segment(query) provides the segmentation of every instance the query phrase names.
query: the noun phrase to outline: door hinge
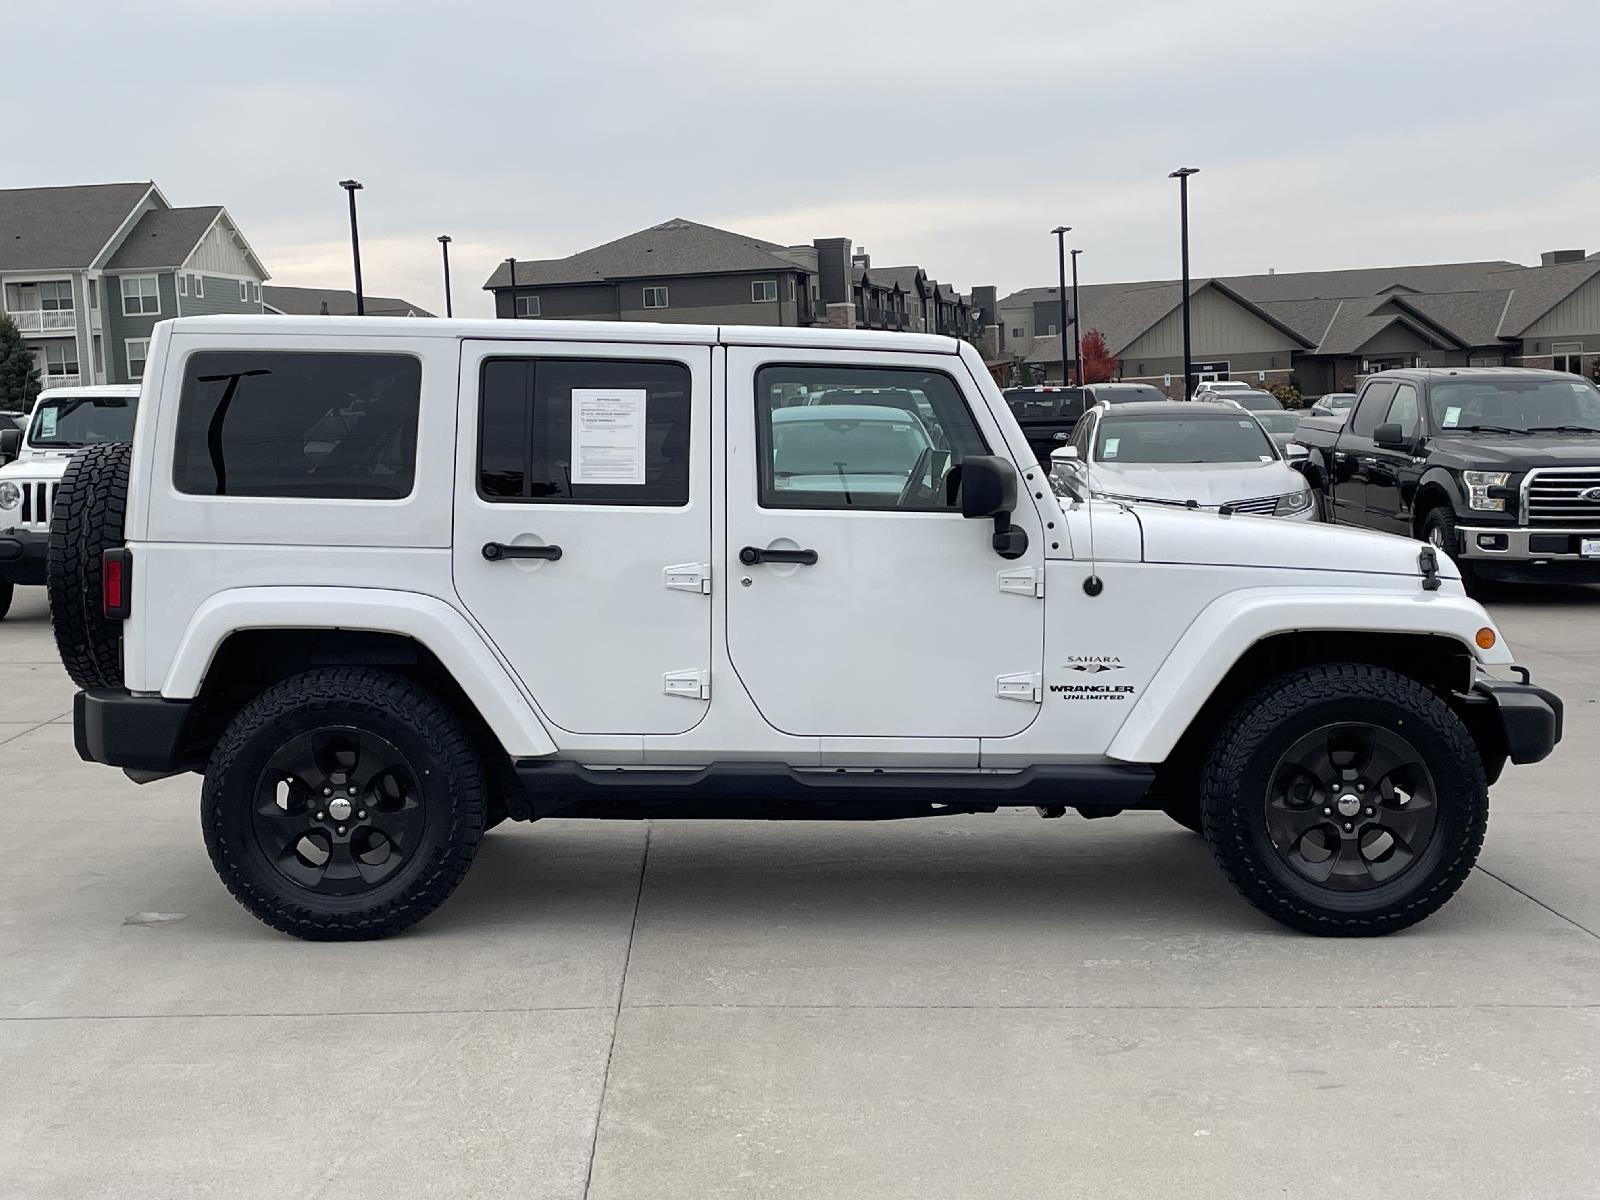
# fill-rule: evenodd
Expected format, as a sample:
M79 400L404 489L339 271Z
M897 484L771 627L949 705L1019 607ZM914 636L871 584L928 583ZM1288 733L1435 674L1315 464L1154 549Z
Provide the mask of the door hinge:
M711 694L710 671L705 669L680 670L663 674L663 691L665 695L696 700L708 700Z
M996 682L996 695L1002 699L1024 702L1038 703L1042 702L1042 674L1037 672L1029 672L998 675Z
M1039 568L1031 566L1000 571L998 577L1000 592L1034 597L1043 599L1045 584L1043 571Z
M710 595L712 588L712 572L709 564L689 563L666 567L663 571L663 584L668 589Z

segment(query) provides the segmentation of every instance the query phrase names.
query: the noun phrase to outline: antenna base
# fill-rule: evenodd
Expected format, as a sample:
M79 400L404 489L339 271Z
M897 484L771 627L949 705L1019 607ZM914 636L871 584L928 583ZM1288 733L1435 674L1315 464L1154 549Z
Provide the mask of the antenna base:
M1090 574L1083 582L1083 590L1088 596L1093 597L1100 595L1104 589L1103 581L1096 575Z

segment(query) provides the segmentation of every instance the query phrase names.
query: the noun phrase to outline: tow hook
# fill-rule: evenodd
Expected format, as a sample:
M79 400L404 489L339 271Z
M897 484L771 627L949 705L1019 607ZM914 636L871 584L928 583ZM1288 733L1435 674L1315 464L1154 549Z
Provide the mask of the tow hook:
M1062 805L1041 805L1034 808L1036 812L1042 819L1053 819L1065 817L1066 807Z
M1424 591L1438 591L1441 587L1436 550L1431 546L1424 546L1418 552L1418 567L1423 579L1422 587Z

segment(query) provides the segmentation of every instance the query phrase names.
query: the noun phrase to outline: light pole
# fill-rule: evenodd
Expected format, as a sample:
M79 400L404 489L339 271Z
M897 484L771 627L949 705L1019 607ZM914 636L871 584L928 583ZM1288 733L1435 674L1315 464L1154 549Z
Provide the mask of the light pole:
M1193 385L1189 284L1189 253L1187 187L1188 177L1199 172L1197 168L1183 167L1169 174L1169 178L1178 178L1180 185L1180 202L1182 285L1181 304L1182 308L1183 364L1184 373L1183 394L1185 399L1191 398Z
M1076 371L1076 384L1081 387L1084 383L1080 336L1081 312L1079 300L1077 258L1082 250L1074 248L1071 252L1073 342L1074 346L1074 360Z
M1066 254L1064 242L1064 234L1071 231L1071 227L1059 226L1051 231L1058 239L1058 255L1060 310L1060 333L1063 374L1062 382L1064 386L1070 382L1067 372L1068 304L1066 289Z
M510 304L511 310L510 319L517 319L517 315L516 274L517 260L513 257L509 257L505 260L509 267L510 279Z
M444 292L447 318L453 316L449 256L448 248L452 238L447 235L440 235L437 239L442 248L443 264Z
M360 182L353 179L348 179L340 182L339 186L346 190L348 194L355 286L356 315L364 315L364 296L361 271L357 217L356 192L364 187Z

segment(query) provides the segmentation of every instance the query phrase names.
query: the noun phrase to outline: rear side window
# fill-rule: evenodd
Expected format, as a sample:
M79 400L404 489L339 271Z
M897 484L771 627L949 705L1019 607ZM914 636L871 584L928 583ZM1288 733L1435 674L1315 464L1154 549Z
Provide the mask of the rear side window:
M478 482L479 496L493 502L516 502L681 506L689 502L691 373L682 363L624 360L501 358L488 359L482 366Z
M187 361L180 400L174 460L174 484L180 492L197 495L392 500L407 498L414 486L421 379L421 361L409 355L326 352L227 351L194 353Z

